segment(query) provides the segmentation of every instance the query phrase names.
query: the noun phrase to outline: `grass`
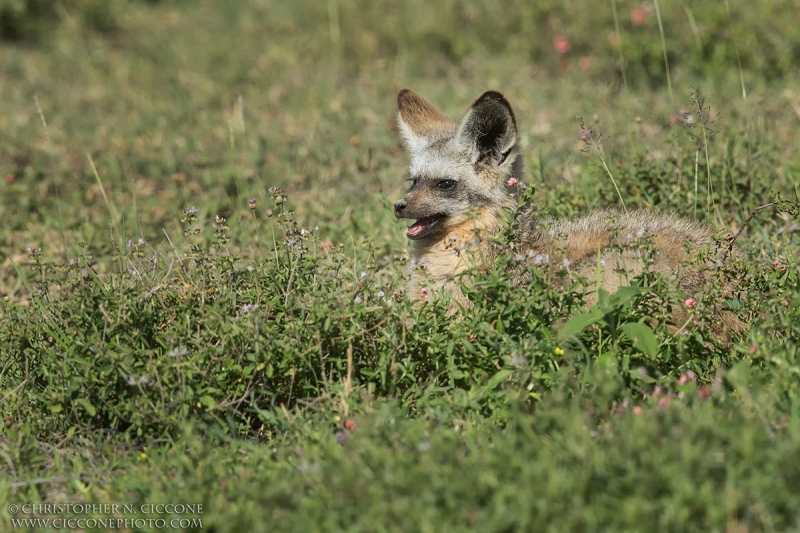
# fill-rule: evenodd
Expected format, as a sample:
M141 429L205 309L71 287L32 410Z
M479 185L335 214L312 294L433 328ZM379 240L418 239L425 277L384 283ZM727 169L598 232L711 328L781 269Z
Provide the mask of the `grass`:
M11 519L128 519L117 529L244 531L800 531L800 476L795 465L800 446L800 288L798 281L799 80L791 67L800 52L793 2L658 4L617 1L591 12L572 0L545 3L431 2L376 3L354 0L320 2L74 2L0 3L0 206L4 223L0 227L0 523L19 531L48 528ZM410 86L455 119L487 88L500 89L514 106L533 204L541 214L563 217L605 206L675 212L712 223L724 243L743 228L730 272L749 295L724 304L753 321L750 330L728 343L707 336L712 312L700 297L680 335L668 329L669 306L687 305L672 283L649 272L588 311L580 304L580 286L557 291L547 271L534 271L526 287L509 287L509 257L471 277L464 290L475 306L456 319L445 317L446 301L413 306L403 293L408 274L407 240L390 207L403 193L407 160L394 121L396 92ZM132 511L22 509L12 516L10 504L130 504ZM201 509L146 511L149 504L202 504ZM721 289L711 282L707 299Z

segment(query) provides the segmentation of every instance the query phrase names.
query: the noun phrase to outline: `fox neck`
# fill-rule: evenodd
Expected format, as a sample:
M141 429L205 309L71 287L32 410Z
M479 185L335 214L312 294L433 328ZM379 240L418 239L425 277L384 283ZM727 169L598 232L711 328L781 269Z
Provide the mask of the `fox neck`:
M412 251L412 274L409 286L410 296L414 298L423 298L433 290L441 289L449 282L457 284L459 280L453 280L454 276L474 265L492 261L498 254L497 247L488 239L502 230L506 209L513 206L513 201L509 199L509 205L501 207L485 207L478 209L476 215L448 228L447 232L435 237L414 241Z

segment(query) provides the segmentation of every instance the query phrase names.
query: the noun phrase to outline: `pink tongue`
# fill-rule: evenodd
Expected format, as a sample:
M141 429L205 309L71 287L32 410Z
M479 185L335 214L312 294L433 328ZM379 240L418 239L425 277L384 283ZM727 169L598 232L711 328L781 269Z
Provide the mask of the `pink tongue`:
M424 230L425 225L422 221L418 221L408 228L408 235L416 236Z

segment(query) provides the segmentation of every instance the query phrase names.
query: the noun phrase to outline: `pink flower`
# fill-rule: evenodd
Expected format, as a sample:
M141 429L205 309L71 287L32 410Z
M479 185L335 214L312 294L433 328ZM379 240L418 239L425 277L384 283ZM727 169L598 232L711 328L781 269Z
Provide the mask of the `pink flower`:
M567 54L570 49L570 44L566 37L560 35L553 39L553 46L557 52L561 55Z
M349 419L347 419L344 424L347 429L351 431L352 431L355 429L355 425L353 421Z
M512 177L508 180L507 185L510 187L512 187L516 185L518 181L517 180L515 177Z
M579 68L583 71L588 71L591 67L592 59L588 56L584 56L580 59L579 64Z
M641 406L634 406L632 410L634 414L634 415L638 416L642 414L643 410Z
M709 389L707 385L702 385L699 389L697 394L698 394L699 399L703 402L707 401L710 397L710 393Z
M428 290L424 288L420 290L420 294L424 299L428 299L429 295Z
M634 25L641 25L645 22L645 18L646 14L644 10L640 8L637 8L631 11L631 20Z
M696 300L695 300L691 298L687 298L684 303L689 308L694 308L697 304Z

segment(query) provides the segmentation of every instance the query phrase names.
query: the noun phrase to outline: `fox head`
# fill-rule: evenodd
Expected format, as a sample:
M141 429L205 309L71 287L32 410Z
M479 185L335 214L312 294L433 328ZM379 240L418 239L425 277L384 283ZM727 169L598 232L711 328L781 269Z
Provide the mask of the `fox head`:
M522 164L517 152L517 128L513 112L507 100L498 92L488 91L475 101L458 124L448 120L431 104L407 88L398 93L398 123L411 158L409 172L411 185L407 194L393 205L396 218L417 219L409 228L407 235L411 240L425 240L441 238L451 229L468 220L474 211L487 208L497 213L503 208L514 205L513 176L521 180Z

